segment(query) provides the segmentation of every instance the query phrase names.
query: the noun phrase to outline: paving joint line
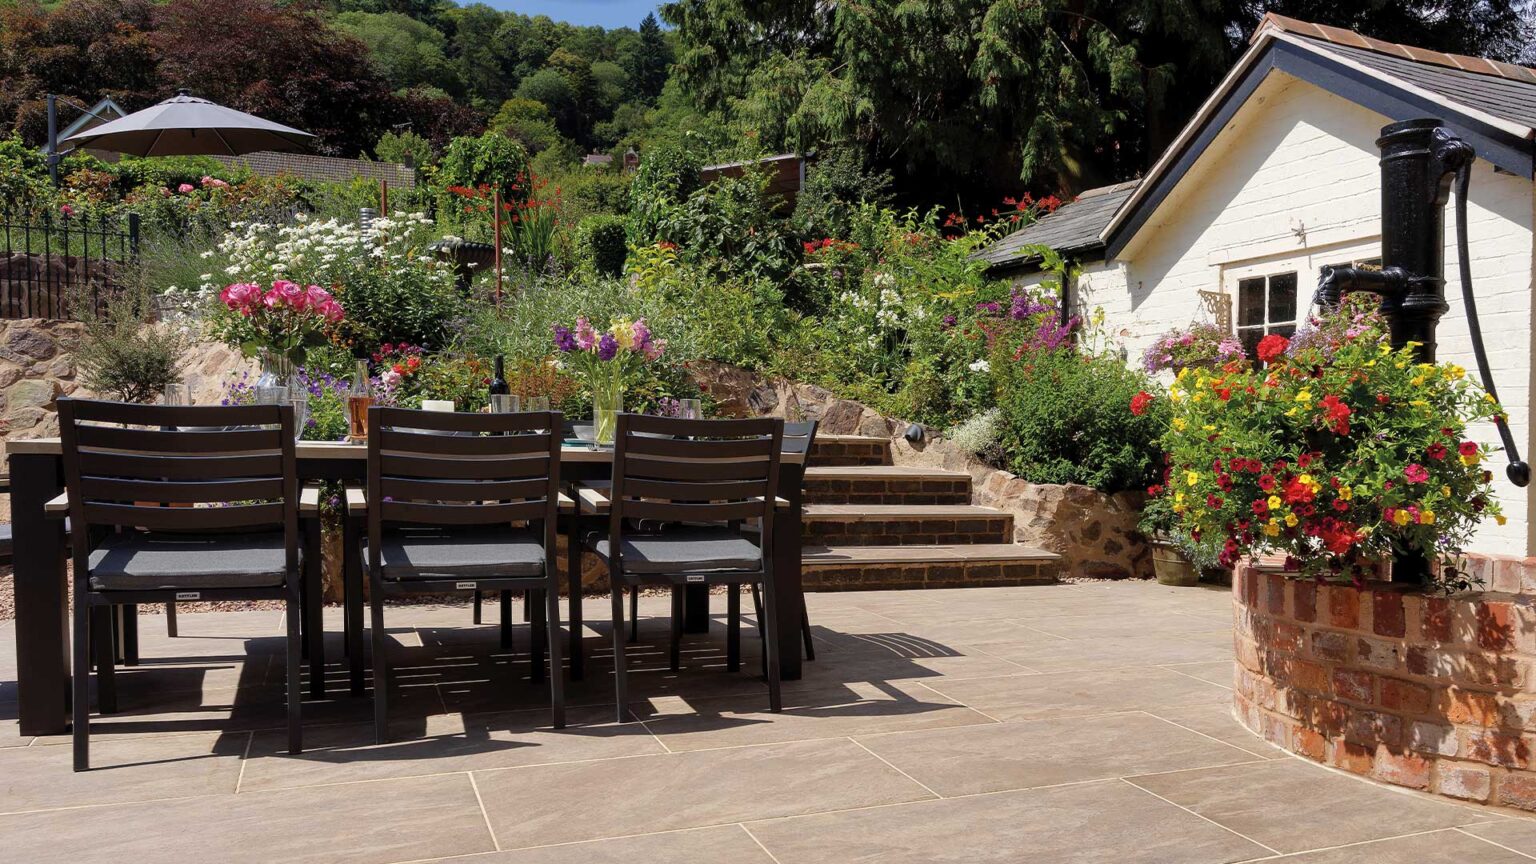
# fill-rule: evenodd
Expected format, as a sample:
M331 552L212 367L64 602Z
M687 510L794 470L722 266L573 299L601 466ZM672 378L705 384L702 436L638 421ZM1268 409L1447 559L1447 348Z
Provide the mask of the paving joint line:
M240 766L235 787L234 793L238 795L240 793L246 766L249 760L255 734L254 730L247 733L247 741L241 757Z
M905 778L916 784L935 798L943 801L946 797L940 794L924 783L893 764L888 760L873 751L853 737L849 736L848 740Z
M1141 786L1128 779L1121 777L1119 781L1156 798L1236 836L1249 842L1253 843L1277 856L1285 854L1272 847L1220 823L1195 811Z
M1460 833L1464 835L1529 859L1536 860L1536 856L1513 848L1483 836L1475 834L1465 830L1466 826L1453 826L1450 830ZM1497 823L1486 823L1489 824L1499 824Z
M742 830L768 857L775 864L780 864L779 860L746 825L745 823L737 823Z
M493 851L503 851L501 847L494 828L491 822L473 771L464 772L468 778L482 814L482 817L493 845Z
M1250 751L1236 745L1161 716L1150 710L1141 710L1140 712L1159 721L1190 732L1249 755L1257 756L1263 761L1276 761L1264 757L1260 754Z

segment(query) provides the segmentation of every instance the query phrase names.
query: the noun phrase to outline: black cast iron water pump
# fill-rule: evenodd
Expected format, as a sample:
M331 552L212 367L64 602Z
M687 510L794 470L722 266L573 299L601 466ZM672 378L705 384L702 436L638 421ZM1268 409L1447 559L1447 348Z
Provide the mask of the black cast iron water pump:
M1437 323L1449 308L1445 295L1444 262L1444 209L1455 185L1460 281L1475 356L1483 388L1497 400L1497 395L1486 355L1472 287L1467 231L1467 194L1476 151L1437 119L1415 119L1387 125L1376 143L1380 150L1382 210L1382 268L1375 270L1353 267L1323 268L1316 297L1317 305L1325 311L1336 311L1345 293L1365 290L1379 295L1394 349L1413 343L1420 362L1435 362ZM1504 416L1494 421L1509 461L1506 473L1514 486L1528 486L1531 468L1522 459ZM1400 555L1394 568L1394 581L1423 581L1429 563L1421 557Z

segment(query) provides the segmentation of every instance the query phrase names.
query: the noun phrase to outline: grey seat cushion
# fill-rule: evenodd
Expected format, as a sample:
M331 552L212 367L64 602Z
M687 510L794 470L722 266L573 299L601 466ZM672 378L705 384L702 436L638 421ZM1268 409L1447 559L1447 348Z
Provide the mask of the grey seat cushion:
M384 578L400 580L417 579L538 577L544 574L545 551L539 534L524 530L474 531L437 528L387 529L382 539L381 558ZM363 555L365 564L371 559L365 542Z
M626 572L660 574L712 571L757 570L763 566L760 548L736 531L725 527L684 527L656 533L626 535L621 538L622 563ZM588 544L596 554L606 561L610 558L610 541L606 535L593 535Z
M97 590L161 590L276 587L284 584L286 573L285 537L282 532L242 533L210 535L124 532L110 535L89 557L91 587Z

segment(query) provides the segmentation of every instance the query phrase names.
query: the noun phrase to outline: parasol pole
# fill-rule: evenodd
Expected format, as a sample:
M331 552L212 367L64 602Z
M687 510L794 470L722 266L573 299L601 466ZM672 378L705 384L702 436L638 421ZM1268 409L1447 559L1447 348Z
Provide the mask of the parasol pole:
M388 197L388 183L387 179L380 179L380 215L387 218L389 214Z

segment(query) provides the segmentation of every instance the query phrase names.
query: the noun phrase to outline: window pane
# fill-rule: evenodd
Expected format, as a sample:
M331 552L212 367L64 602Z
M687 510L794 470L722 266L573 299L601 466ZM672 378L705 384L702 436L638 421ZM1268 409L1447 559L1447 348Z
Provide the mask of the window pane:
M1269 277L1268 322L1287 322L1296 320L1297 310L1297 274L1293 272Z
M1268 328L1269 333L1280 335L1289 338L1294 335L1296 328L1294 324L1285 324L1287 325L1273 326Z
M1239 301L1238 318L1238 326L1262 325L1264 321L1265 293L1265 279L1260 277L1239 280L1238 286Z
M1264 335L1264 328L1240 329L1237 335L1242 344L1246 356L1251 359L1257 359L1257 345Z

